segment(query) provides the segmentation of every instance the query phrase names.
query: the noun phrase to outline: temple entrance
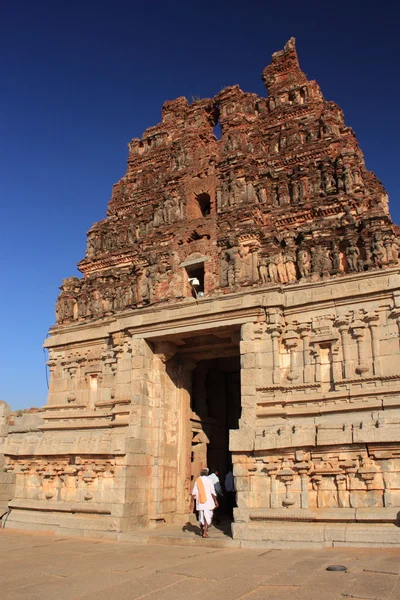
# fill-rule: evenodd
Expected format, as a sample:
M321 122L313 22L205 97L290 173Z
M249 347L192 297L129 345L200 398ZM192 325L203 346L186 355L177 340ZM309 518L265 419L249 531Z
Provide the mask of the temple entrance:
M240 362L240 324L206 330L175 333L166 337L152 338L152 349L159 359L156 370L152 373L154 402L159 403L161 428L157 432L157 462L153 469L155 476L155 492L150 495L155 498L155 517L150 520L180 523L186 523L191 511L191 493L194 483L202 468L219 470L220 483L224 484L227 472L233 468L229 448L229 430L238 429L241 412Z
M199 361L192 375L191 410L192 443L191 458L191 481L197 477L201 469L206 466L210 469L218 469L222 483L226 474L231 468L231 457L229 451L229 430L238 428L241 409L240 396L240 356L231 356Z

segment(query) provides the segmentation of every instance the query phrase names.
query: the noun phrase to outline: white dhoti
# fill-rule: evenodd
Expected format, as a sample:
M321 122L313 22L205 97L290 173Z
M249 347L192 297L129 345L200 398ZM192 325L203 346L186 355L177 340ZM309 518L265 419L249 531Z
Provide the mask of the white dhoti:
M200 524L203 525L207 524L210 525L212 521L213 514L213 510L211 509L204 509L202 510L198 510L198 519Z
M198 521L202 526L209 525L212 523L213 510L215 507L214 497L216 496L214 485L210 479L206 476L201 476L204 488L205 496L202 497L203 502L200 502L200 494L197 482L195 482L192 494L196 501L196 509L198 513Z

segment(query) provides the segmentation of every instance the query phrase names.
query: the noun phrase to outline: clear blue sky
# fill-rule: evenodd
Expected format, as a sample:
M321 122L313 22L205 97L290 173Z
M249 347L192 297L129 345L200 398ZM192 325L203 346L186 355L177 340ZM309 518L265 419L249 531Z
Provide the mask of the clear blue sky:
M238 83L244 90L266 95L259 75L274 51L279 50L290 37L295 35L302 69L319 83L326 98L336 101L343 108L347 124L354 128L366 158L368 168L376 172L390 193L392 217L400 223L398 148L400 138L399 9L396 2L378 1L242 1L120 0L2 0L0 11L0 47L2 62L0 69L0 190L2 205L0 248L2 291L0 298L1 331L0 358L0 397L16 408L45 404L47 392L42 344L50 325L54 324L54 305L62 278L77 274L76 263L85 255L85 233L94 222L104 217L112 185L124 174L128 141L159 121L162 102L182 95L206 97L215 95L221 88Z

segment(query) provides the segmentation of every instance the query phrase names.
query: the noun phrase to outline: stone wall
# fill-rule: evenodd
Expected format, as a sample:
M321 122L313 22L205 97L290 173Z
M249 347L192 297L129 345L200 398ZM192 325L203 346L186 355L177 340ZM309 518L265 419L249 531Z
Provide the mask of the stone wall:
M382 522L396 522L400 511L400 448L399 437L400 415L399 326L399 277L397 273L380 273L379 277L350 279L346 281L288 290L279 305L267 307L265 323L248 323L242 327L242 414L240 431L230 432L238 505L235 516L234 535L247 540L249 522L255 539L264 540L271 521Z
M14 489L15 479L14 475L6 471L6 463L4 455L4 447L7 434L9 429L10 413L11 412L9 406L4 402L0 400L0 518L8 509L8 503L14 495Z
M14 477L15 485L7 526L113 536L133 528L184 520L188 517L191 480L206 460L209 442L201 418L191 407L193 379L203 395L206 369L196 368L196 362L238 355L238 333L241 329L241 415L239 429L231 431L230 441L237 491L234 536L263 543L273 521L279 527L282 521L363 522L394 524L400 504L400 411L399 333L400 321L400 232L389 216L387 192L372 172L368 171L354 132L345 123L341 108L324 98L318 85L301 71L292 38L263 71L268 98L244 92L237 86L225 88L216 97L192 102L182 98L164 103L161 122L130 143L127 172L113 188L105 220L94 224L88 233L86 257L77 265L84 276L64 279L56 306L56 321L45 344L49 351L50 387L46 406L39 413L22 415L9 424L5 404L0 411L0 468L3 451L7 473L1 494L7 498ZM216 409L209 431L223 431ZM215 443L216 456L226 456L228 450ZM221 139L213 133L219 123Z

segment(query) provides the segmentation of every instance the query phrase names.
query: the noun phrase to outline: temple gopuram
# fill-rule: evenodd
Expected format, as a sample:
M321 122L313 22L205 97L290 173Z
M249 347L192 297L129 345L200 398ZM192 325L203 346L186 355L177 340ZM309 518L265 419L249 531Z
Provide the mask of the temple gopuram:
M233 537L243 545L273 547L400 544L400 483L400 229L391 221L386 190L374 174L366 169L363 154L338 105L325 99L316 81L310 81L300 69L293 37L261 73L269 95L263 97L242 91L238 85L225 88L214 97L191 102L182 96L163 105L161 122L130 142L126 175L113 187L106 217L88 231L86 256L77 264L83 277L64 278L56 306L56 321L46 340L50 376L48 402L39 412L9 415L7 405L0 406L0 443L9 494L6 527L44 530L117 539L139 529L186 523L191 519L190 490L202 467L218 468L222 479L233 468L237 506L234 510Z

